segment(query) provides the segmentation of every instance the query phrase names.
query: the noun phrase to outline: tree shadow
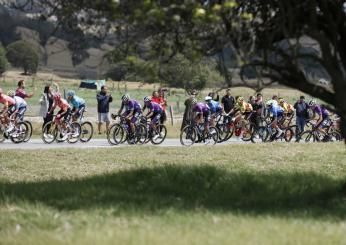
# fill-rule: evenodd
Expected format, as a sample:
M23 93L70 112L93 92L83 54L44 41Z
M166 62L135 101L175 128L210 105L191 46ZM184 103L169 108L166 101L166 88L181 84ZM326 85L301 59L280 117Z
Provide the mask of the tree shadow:
M0 202L16 202L22 200L34 203L41 203L62 210L70 210L114 207L121 211L138 211L151 213L161 211L170 208L181 210L193 210L197 208L202 208L213 211L224 212L237 212L251 214L293 215L306 215L316 218L321 217L346 218L345 194L343 188L344 183L329 177L310 172L296 173L288 173L274 172L270 173L238 172L231 172L210 165L200 166L186 166L168 165L160 167L130 170L73 180L53 180L41 182L19 183L0 183Z

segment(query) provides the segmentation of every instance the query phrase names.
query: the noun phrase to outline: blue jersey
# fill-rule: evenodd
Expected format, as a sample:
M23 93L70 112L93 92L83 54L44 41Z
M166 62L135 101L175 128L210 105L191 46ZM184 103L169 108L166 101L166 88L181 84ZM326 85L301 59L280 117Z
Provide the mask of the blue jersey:
M273 117L279 117L283 115L284 111L284 109L280 106L279 105L274 103L268 110L268 112L272 114Z
M219 112L223 111L222 110L222 108L219 102L212 100L208 103L208 105L212 114Z
M84 99L81 98L77 96L74 96L69 102L74 108L78 108L82 106L85 106L85 103Z

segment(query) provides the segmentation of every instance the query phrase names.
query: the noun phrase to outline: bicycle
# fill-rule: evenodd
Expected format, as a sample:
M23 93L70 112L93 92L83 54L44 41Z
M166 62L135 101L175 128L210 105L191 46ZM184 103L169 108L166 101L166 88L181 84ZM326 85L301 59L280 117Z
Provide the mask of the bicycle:
M66 123L66 129L63 128L61 120L63 120L63 118L60 119L60 120L56 118L55 114L54 117L52 121L45 124L43 128L41 137L44 142L48 144L53 143L56 139L59 143L65 140L57 139L58 135L63 136L67 134L67 142L70 143L75 143L79 141L80 140L81 132L81 128L80 124L76 122L72 122L71 119L67 122Z
M219 140L219 135L218 130L216 127L210 126L209 129L208 133L205 133L204 127L204 123L198 124L194 122L193 122L189 124L191 125L187 125L181 130L180 139L181 144L185 146L192 146L194 143L203 142L207 144L212 143L210 144L215 145Z
M116 118L120 118L120 122L112 125L111 126L107 132L107 139L110 145L117 145L125 142L126 141L130 144L144 144L147 137L147 131L145 125L139 123L135 124L135 133L131 133L131 128L127 120L124 116L118 115L112 115L112 119L116 120Z
M92 123L89 121L84 121L84 112L86 112L86 109L85 109L81 111L81 114L77 120L81 127L81 134L80 141L85 143L90 141L93 135L94 131L94 129Z
M145 125L147 132L147 138L144 143L148 143L150 141L152 144L157 145L162 144L165 139L167 135L167 129L165 125L160 123L160 121L157 121L155 125L155 130L152 124L147 120L149 119L143 116L142 116L140 121L141 121L142 124Z

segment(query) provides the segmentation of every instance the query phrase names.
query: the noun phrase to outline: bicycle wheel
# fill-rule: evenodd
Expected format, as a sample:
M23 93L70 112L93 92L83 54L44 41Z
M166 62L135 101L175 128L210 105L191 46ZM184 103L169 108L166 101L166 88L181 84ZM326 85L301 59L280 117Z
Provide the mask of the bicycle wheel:
M185 146L190 146L194 144L196 140L197 136L197 134L196 130L193 126L187 125L181 130L180 137L180 143Z
M109 129L107 133L107 139L110 145L116 145L120 144L123 140L124 136L124 129L120 126L122 125L117 124L113 124Z
M314 142L316 141L315 137L313 133L314 132L310 130L306 130L308 131L305 131L301 134L299 139L299 143L307 143Z
M153 134L154 134L150 139L151 143L157 145L161 144L165 139L167 134L167 129L164 124L160 124L156 126L156 130L153 130Z
M42 133L41 137L44 142L48 144L54 142L57 136L58 132L56 125L54 122L50 122L46 123L42 131Z
M221 142L226 141L227 138L229 134L230 130L229 126L225 123L221 124L218 124L217 127L219 134L219 138L218 142L221 143Z
M26 120L26 121L23 122L26 123L28 127L28 130L27 135L26 135L24 140L23 141L23 142L27 142L31 139L32 133L32 128L33 130L31 122Z
M292 139L294 135L294 131L290 128L287 128L284 132L284 138L286 142L290 142Z
M228 130L228 134L225 140L223 141L227 141L233 136L235 129L234 124L232 123L227 125Z
M13 131L10 135L10 138L12 142L17 144L23 142L28 131L28 127L26 123L22 122L19 122L17 126L15 128L14 133Z
M145 125L141 124L140 124L136 126L136 143L139 144L144 144L147 138L147 129Z
M245 124L243 133L243 137L242 140L246 142L251 140L252 138L252 134L253 136L256 127L255 126L253 123L248 123L250 124Z
M267 128L263 126L260 127L254 130L252 136L251 135L251 140L253 143L266 142L266 141L269 136L269 132Z
M0 143L4 142L6 138L5 137L4 132L5 134L4 129L3 131L1 124L0 126Z
M335 131L334 131L330 133L329 136L331 141L342 141L342 139L343 139L341 134L339 132Z
M91 122L86 121L81 124L81 132L80 141L83 142L89 142L93 135L94 131L93 126Z
M208 145L216 145L214 144L218 143L219 137L219 133L217 128L215 127L209 127L209 132L207 138L205 140L205 144Z
M69 129L70 127L70 132L68 133L68 137L67 139L68 143L75 143L79 141L81 136L81 125L79 123L75 122L74 122L70 124Z

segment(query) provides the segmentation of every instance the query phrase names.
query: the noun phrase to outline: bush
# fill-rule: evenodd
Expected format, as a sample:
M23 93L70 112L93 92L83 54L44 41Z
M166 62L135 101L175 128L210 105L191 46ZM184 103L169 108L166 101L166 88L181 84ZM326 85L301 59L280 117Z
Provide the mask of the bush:
M6 53L3 47L0 44L0 75L6 71L8 67L8 62L6 57Z
M8 60L11 64L12 66L16 67L20 67L24 69L24 74L28 74L29 73L33 74L37 72L39 58L37 53L28 42L21 40L22 41L17 41L7 46L7 53L6 55Z

